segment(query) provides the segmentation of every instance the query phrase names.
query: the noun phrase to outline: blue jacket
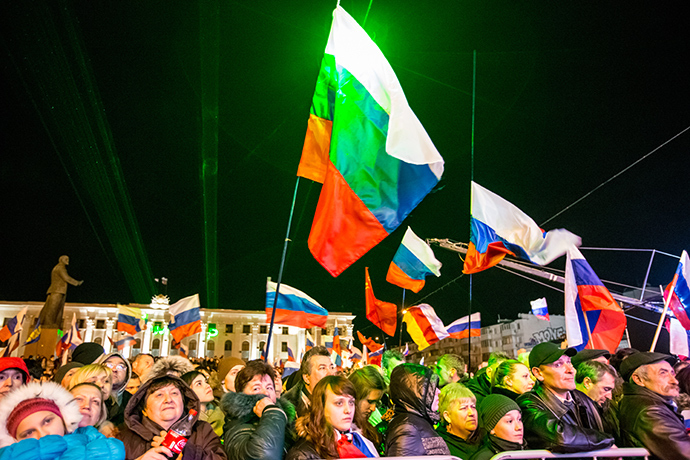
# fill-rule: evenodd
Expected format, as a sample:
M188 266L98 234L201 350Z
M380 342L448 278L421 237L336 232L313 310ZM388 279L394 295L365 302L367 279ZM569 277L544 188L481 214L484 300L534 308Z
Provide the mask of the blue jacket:
M87 459L110 460L122 460L126 457L123 442L113 438L107 438L91 426L78 428L75 432L64 436L50 435L37 440L33 438L23 440L0 449L0 460L82 460Z

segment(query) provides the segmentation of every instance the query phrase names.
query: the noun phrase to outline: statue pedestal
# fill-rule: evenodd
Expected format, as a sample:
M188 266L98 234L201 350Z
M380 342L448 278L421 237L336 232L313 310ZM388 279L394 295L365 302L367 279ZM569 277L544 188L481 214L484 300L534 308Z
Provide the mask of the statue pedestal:
M34 357L39 356L50 358L55 354L56 345L58 341L58 328L49 328L47 329L41 328L41 335L39 341L35 343L27 345L22 353L25 358L33 354Z

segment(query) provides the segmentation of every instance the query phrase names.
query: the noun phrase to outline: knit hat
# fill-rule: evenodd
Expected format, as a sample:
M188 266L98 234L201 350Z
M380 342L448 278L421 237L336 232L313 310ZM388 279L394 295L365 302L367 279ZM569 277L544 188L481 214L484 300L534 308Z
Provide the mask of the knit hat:
M502 417L512 410L521 410L515 401L508 397L500 394L492 394L485 397L481 402L478 409L482 419L485 429L490 432L496 425L500 421Z
M217 373L219 380L223 381L224 379L233 367L240 365L244 366L245 362L242 359L234 357L227 357L220 360L218 367Z
M10 414L7 421L7 430L11 436L16 438L16 432L19 425L25 418L37 412L44 411L52 412L61 418L63 417L58 407L55 402L47 399L39 398L35 398L33 399L25 400L19 403Z
M95 362L100 356L104 354L104 348L100 344L92 342L86 342L81 344L76 347L72 354L72 362L78 362L84 365L91 364Z
M24 383L27 383L30 379L30 375L26 364L24 360L20 358L16 357L2 357L0 360L0 372L4 371L8 369L16 369L20 371L24 374Z
M65 432L70 433L74 431L82 419L78 404L74 398L68 391L58 384L53 382L45 382L33 381L8 393L0 402L0 449L17 441L12 433L16 434L16 429L19 423L27 416L38 411L46 410L59 414L65 426Z
M73 361L66 364L58 368L55 374L51 380L57 383L61 384L65 376L70 370L78 368L83 367L83 364L79 362Z

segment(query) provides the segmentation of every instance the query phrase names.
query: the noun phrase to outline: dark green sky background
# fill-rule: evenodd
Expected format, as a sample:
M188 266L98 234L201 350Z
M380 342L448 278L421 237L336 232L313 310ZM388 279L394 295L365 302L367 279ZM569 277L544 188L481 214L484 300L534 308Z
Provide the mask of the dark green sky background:
M391 63L413 108L447 163L441 189L425 199L397 231L336 279L331 277L309 254L306 241L321 186L301 180L283 282L308 293L330 311L351 311L359 316L356 325L368 335L376 333L364 318L364 267L369 265L376 296L399 304L402 290L385 282L386 270L408 224L420 236L468 241L472 73L472 51L477 50L475 153L474 180L520 207L540 224L690 125L687 66L690 44L683 15L670 4L599 2L436 1L373 0L365 27ZM2 111L0 190L2 194L2 277L0 299L43 301L50 271L62 253L71 256L70 274L86 283L69 291L68 302L146 302L156 291L151 279L132 286L134 268L117 256L118 247L153 276L169 278L168 293L172 301L198 292L206 306L201 169L203 83L202 58L210 53L197 1L5 1L2 6ZM218 4L218 298L220 307L257 310L264 307L266 276L276 279L313 89L328 34L334 1L222 1ZM690 134L686 133L543 227L564 227L581 236L586 247L655 248L675 255L689 248L687 174ZM482 312L484 325L529 310L529 300L546 296L552 313L563 313L562 294L498 270L474 275L474 306ZM455 254L434 248L444 265L441 279L431 279L418 295L407 293L408 304L425 297L446 323L467 314L468 279L460 276L461 263ZM602 279L641 286L649 260L649 254L582 251ZM650 279L652 286L669 281L677 261L657 255ZM362 24L369 1L343 0L341 5ZM87 171L101 171L119 188L108 203L101 176ZM126 216L125 231L116 225L117 215ZM563 268L563 258L552 265Z

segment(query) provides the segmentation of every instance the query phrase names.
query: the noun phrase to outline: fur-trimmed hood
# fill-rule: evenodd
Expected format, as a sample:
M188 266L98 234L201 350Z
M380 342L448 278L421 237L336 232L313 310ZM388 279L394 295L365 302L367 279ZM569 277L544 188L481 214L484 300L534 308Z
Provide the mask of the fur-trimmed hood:
M194 365L187 359L183 357L174 355L160 358L155 362L151 369L142 380L142 384L145 382L157 377L165 375L172 375L179 377L184 374L193 370L194 370Z
M69 392L57 383L51 382L42 382L35 381L29 383L14 390L0 401L0 447L4 447L17 441L7 432L7 422L10 415L20 402L31 399L40 398L51 400L57 405L61 413L64 424L68 433L74 432L82 418L77 402Z
M168 377L176 381L182 390L183 400L184 406L183 415L188 414L190 409L197 411L197 415L193 419L193 423L197 422L199 415L198 415L200 404L198 398L192 389L183 381L174 375L169 375L163 374L149 379L141 385L137 391L131 398L126 406L124 414L125 422L129 429L136 433L143 438L149 441L152 439L151 433L143 424L143 415L142 410L145 405L146 392L150 386L162 377Z
M257 402L267 396L262 394L254 395L249 395L242 393L228 392L221 398L221 408L228 419L233 420L246 418L254 414L253 409ZM288 423L292 423L296 417L296 413L294 405L287 400L279 398L276 403L285 413L288 419Z

